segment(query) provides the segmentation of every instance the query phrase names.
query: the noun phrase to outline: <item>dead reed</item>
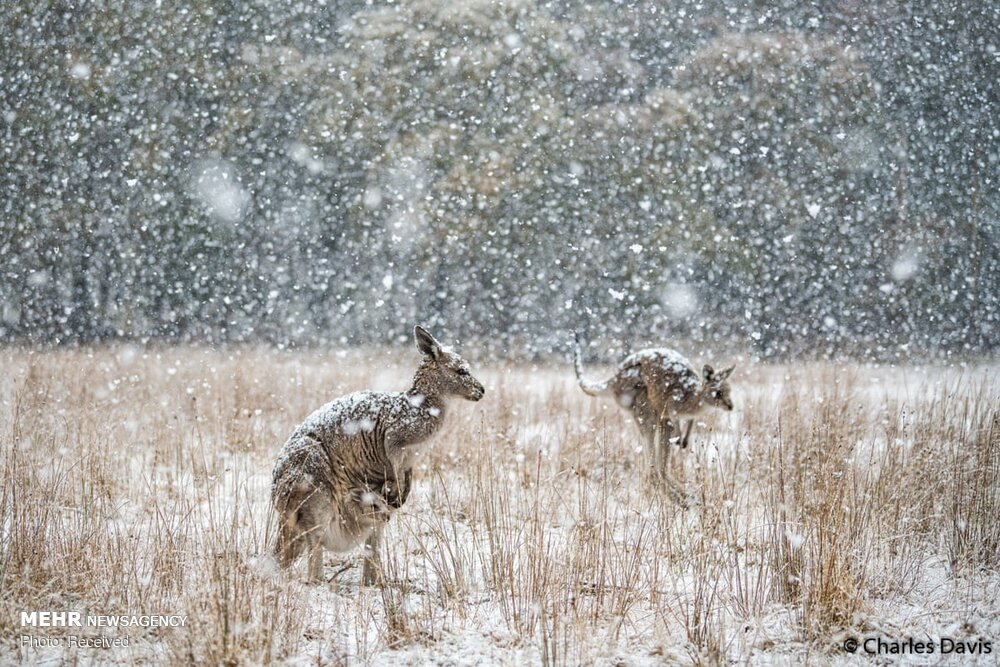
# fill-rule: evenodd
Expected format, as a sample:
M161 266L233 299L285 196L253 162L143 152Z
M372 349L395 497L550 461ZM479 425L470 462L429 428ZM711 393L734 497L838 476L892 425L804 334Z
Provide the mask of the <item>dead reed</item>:
M278 574L266 556L272 525L267 493L275 450L301 418L330 398L358 388L403 389L413 360L363 352L115 348L87 350L0 350L0 640L4 653L24 663L74 654L63 648L22 646L21 635L60 637L66 628L22 628L21 611L68 610L104 614L185 614L186 627L118 630L132 637L128 649L88 649L95 661L231 664L283 662L286 658L335 665L465 655L500 664L660 661L703 664L781 656L836 655L839 634L888 627L899 633L988 632L1000 612L1000 392L985 371L819 364L746 368L733 379L738 411L707 416L692 435L692 448L675 456L676 473L700 498L700 506L684 512L643 484L638 436L614 405L579 394L569 368L487 368L488 398L478 405L458 404L417 470L414 494L386 532L385 589L362 589L352 556L328 564L329 586L307 587L300 574ZM926 614L893 615L892 609L922 606Z

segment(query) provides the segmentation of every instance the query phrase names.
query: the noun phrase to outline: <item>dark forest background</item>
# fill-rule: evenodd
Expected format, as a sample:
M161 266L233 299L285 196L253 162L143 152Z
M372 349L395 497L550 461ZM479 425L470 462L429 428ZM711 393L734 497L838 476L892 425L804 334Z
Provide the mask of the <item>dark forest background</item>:
M0 2L0 341L61 344L104 340L368 344L396 342L419 320L453 340L478 340L503 353L545 353L562 347L571 328L594 340L684 340L746 348L763 357L838 354L890 358L929 353L989 355L1000 345L1000 11L996 3L920 1L650 2L361 2Z

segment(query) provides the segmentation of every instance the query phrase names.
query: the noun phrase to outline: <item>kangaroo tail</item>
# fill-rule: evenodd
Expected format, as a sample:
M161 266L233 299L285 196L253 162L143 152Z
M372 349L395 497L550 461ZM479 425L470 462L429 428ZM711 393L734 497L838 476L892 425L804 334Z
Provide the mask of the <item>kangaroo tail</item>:
M579 386L587 394L593 396L598 396L607 392L610 384L610 380L602 382L594 382L586 380L583 376L581 347L578 334L574 331L574 339L575 343L574 352L574 367Z

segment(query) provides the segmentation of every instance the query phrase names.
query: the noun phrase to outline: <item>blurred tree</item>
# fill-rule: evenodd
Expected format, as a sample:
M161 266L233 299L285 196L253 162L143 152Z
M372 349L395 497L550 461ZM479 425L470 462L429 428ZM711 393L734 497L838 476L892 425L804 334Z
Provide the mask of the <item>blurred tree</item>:
M504 352L554 350L571 327L620 346L681 338L752 345L764 354L845 352L885 356L918 349L988 351L1000 342L1000 237L996 60L996 7L920 0L872 5L840 2L727 3L715 0L465 3L428 0L376 5L356 1L282 5L201 0L184 4L9 4L0 17L0 134L0 339L69 342L111 337L352 343L394 341L417 318L466 337L504 332Z

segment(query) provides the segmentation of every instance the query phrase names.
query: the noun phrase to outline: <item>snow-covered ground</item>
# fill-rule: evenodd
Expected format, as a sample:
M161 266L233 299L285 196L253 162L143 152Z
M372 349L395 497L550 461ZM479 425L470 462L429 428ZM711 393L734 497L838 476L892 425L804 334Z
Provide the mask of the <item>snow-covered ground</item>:
M700 501L682 510L646 483L639 433L613 401L583 396L569 367L473 367L488 389L481 403L456 403L419 462L412 495L385 532L385 588L360 587L361 554L327 555L327 585L306 585L304 564L280 573L268 554L270 472L277 449L301 418L331 397L359 389L405 389L416 359L378 354L118 348L98 351L0 352L9 371L0 383L3 511L3 661L20 664L181 662L311 664L610 664L871 664L900 656L865 654L865 639L910 643L904 663L995 664L1000 651L1000 561L995 514L1000 508L1000 433L997 388L986 368L895 368L825 364L739 367L732 380L736 411L703 413L687 451L677 450L675 474ZM22 646L21 635L66 637L68 628L22 628L19 613L38 609L108 614L186 614L186 627L90 633L130 637L130 647L106 649ZM992 652L940 655L942 637ZM932 655L912 653L913 642L934 643ZM850 638L863 643L855 654L843 649Z

